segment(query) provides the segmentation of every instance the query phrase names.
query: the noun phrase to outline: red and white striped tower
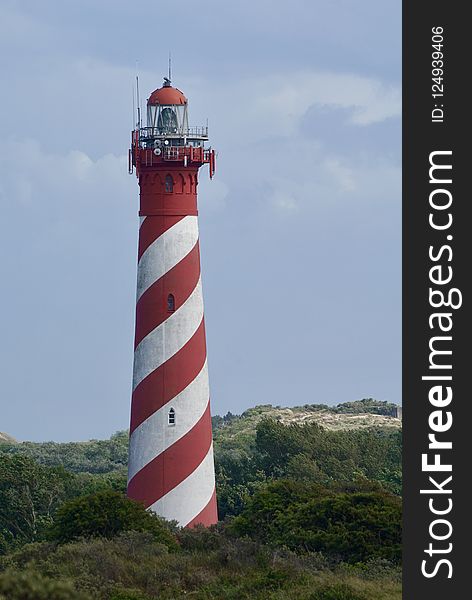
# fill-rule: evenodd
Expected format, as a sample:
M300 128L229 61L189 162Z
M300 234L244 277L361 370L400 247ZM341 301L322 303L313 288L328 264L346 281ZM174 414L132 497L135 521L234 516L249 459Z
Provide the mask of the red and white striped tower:
M208 132L206 127L190 128L188 124L187 100L182 92L172 86L166 77L163 87L154 91L147 102L147 127L138 126L133 132L130 153L130 173L135 168L140 187L140 210L134 367L130 433L128 496L144 503L147 508L170 520L176 520L182 526L193 526L199 523L208 526L217 522L217 515L209 392L200 264L197 214L197 181L199 167L208 162L212 178L216 157L212 148L205 148Z

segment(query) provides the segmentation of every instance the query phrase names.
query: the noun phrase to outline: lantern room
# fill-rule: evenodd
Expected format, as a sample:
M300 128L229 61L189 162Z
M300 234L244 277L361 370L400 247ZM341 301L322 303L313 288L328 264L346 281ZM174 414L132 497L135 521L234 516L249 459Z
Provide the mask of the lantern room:
M141 113L138 107L136 128L132 133L128 169L131 174L135 166L137 173L148 167L153 168L166 162L181 163L185 167L199 168L202 164L208 163L210 167L210 177L212 177L215 169L215 151L204 144L208 141L208 126L188 126L188 101L184 94L178 89L172 86L169 78L164 78L164 83L162 87L155 90L147 100L147 126L143 127L141 123ZM137 94L138 105L139 107L139 94Z
M183 136L188 134L188 104L187 99L181 91L176 88L172 87L169 79L165 77L163 86L152 93L147 102L147 125L149 132L152 136Z

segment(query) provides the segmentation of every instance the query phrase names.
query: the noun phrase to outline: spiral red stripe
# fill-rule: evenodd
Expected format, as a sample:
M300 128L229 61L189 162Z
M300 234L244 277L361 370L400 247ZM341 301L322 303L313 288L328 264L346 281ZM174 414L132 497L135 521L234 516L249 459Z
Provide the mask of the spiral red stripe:
M166 404L186 388L201 370L206 359L206 349L204 319L202 321L196 332L186 345L162 366L152 372L147 378L143 380L133 393L130 432L131 433L152 414Z
M174 216L168 216L164 218L158 219L152 217L150 218L145 218L140 227L138 247L138 261L140 260L143 254L150 245L159 237L178 222L185 217L181 215L176 215Z
M203 510L191 521L187 523L187 527L194 527L198 525L204 525L207 523L212 521L217 513L216 489L215 489L209 501Z
M186 476L192 473L204 459L210 448L212 441L211 430L207 427L210 419L210 407L208 402L206 410L200 419L188 433L169 448L157 456L137 473L128 483L128 493L132 494L133 498L142 502L148 507L157 501L184 480ZM147 483L151 480L156 483L151 489Z
M195 288L200 276L200 263L199 246L198 242L185 258L149 287L138 300L136 310L136 322L135 349L145 336L169 317L167 302L161 302L166 290L172 290L175 302L175 309L179 308Z

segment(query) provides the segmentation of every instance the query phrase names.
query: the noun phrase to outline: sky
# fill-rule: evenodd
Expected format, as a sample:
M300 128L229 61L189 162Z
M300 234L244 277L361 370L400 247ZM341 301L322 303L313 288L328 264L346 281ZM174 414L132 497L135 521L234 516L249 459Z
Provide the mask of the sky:
M210 183L206 167L200 170L199 198L201 249L211 393L213 414L239 413L256 404L291 406L316 403L334 404L371 397L401 404L401 3L397 0L242 0L230 3L213 0L168 2L144 0L137 4L120 0L0 0L0 63L2 78L0 121L0 369L1 393L0 429L20 440L82 440L107 437L129 425L136 279L138 184L127 172L134 78L138 71L142 98L161 86L171 51L173 84L188 96L190 125L209 124L211 144L218 152L216 177Z

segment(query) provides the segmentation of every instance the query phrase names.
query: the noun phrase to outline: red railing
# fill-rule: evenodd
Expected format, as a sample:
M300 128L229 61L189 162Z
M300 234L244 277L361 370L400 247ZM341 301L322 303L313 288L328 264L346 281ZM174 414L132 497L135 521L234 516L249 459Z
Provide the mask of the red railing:
M172 146L153 149L140 147L139 130L132 131L132 141L131 148L129 152L129 173L133 173L133 167L136 167L137 175L141 166L151 167L166 162L182 162L185 166L195 164L199 165L208 163L210 167L210 178L212 178L215 170L215 152L210 148L187 146Z

